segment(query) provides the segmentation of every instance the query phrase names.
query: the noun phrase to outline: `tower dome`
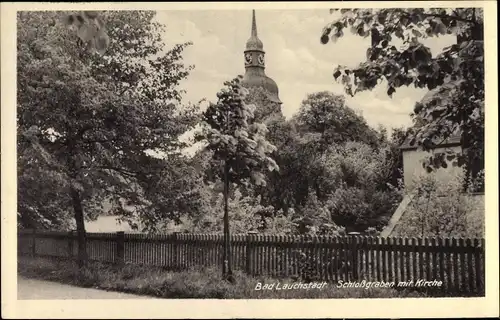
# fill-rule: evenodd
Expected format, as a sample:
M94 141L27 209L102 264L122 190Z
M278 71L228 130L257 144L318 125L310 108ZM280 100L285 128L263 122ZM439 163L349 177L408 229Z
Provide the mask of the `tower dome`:
M247 40L246 47L246 51L253 50L263 51L263 45L262 41L258 38L257 31L256 21L255 16L255 10L253 10L252 15L252 22L251 37Z
M246 44L246 48L244 52L245 64L245 74L242 81L242 85L246 87L261 87L267 91L269 99L273 102L280 104L282 103L279 98L279 90L276 82L265 74L265 52L263 49L263 42L258 38L255 14L255 9L252 12L252 23L251 36Z

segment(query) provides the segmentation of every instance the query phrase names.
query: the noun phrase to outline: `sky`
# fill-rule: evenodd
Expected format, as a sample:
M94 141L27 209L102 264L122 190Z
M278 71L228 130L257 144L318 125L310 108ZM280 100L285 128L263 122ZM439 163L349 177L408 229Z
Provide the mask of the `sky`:
M343 94L343 87L334 81L333 70L337 65L345 65L353 67L366 60L366 50L369 45L369 38L362 38L348 33L335 43L321 44L319 40L324 26L335 19L328 9L310 10L256 10L258 36L263 42L266 53L266 74L275 80L279 87L283 113L288 119L299 109L301 101L310 93L327 90L336 93ZM158 11L156 19L167 26L163 38L168 48L177 43L190 41L194 43L184 51L184 61L196 67L181 85L187 92L184 97L186 101L196 102L204 98L215 102L217 93L225 81L244 74L244 63L243 52L251 30L252 10L193 10L189 11ZM386 86L382 84L371 91L360 93L353 98L347 98L348 106L361 112L369 124L374 127L381 124L389 128L412 125L410 115L415 103L423 97L427 91L422 89L408 88L401 88L391 98L386 95ZM435 55L443 48L455 42L455 38L444 36L424 41Z

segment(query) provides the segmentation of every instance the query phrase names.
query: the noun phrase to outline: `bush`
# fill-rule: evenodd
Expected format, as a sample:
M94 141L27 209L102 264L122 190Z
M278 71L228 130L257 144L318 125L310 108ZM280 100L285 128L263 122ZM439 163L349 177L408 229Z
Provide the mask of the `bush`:
M306 204L299 213L295 220L298 221L298 233L314 236L317 235L330 235L332 236L345 235L345 229L339 226L333 222L330 210L319 200L314 192L310 191Z
M236 284L231 284L223 280L219 269L213 268L195 269L178 272L171 272L156 268L127 265L120 269L101 263L90 263L80 275L75 263L66 261L57 261L39 258L22 258L18 260L19 274L23 276L56 281L76 285L164 298L251 299L267 299L334 298L384 298L423 297L425 294L407 290L401 290L378 288L356 288L338 289L334 283L327 284L323 289L267 290L255 290L257 283L290 283L294 280L281 280L264 277L252 277L240 272L235 272Z
M296 228L296 224L292 219L294 209L290 209L292 214L284 215L282 210L275 210L273 206L266 206L262 205L260 196L244 195L239 188L233 185L234 190L230 196L228 204L229 216L231 223L231 233L236 234L244 234L250 232L266 232L271 231L275 234L291 234L295 232ZM179 219L183 222L174 228L179 231L194 233L223 233L223 224L222 224L224 209L223 194L212 184L207 184L203 214L198 215L184 216Z
M394 234L399 236L416 237L446 237L479 238L484 237L484 207L482 211L473 195L468 192L463 192L464 178L464 174L461 172L452 176L450 180L444 183L438 179L435 175L429 174L425 174L415 177L412 187L405 191L413 198L403 216L394 230Z
M391 180L394 169L390 152L384 148L376 149L359 142L347 142L347 143L333 147L326 152L322 157L330 185L325 188L333 190L327 197L325 204L330 212L335 223L352 230L362 232L369 228L381 229L387 222L401 200L401 192L396 188L389 188L386 183Z

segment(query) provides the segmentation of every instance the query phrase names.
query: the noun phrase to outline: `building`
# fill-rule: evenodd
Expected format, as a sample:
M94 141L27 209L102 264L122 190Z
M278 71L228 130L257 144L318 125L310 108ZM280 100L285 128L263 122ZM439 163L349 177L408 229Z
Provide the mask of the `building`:
M460 131L455 131L446 140L437 139L433 142L437 147L428 152L419 149L418 146L410 143L413 137L409 136L400 147L403 159L403 176L405 188L410 191L414 185L416 176L430 174L435 176L440 182L446 183L452 180L461 171L465 168L452 165L452 161L447 161L448 166L445 168L440 168L430 173L427 172L423 165L423 161L433 153L443 153L447 151L451 151L457 153L463 153ZM402 230L408 227L409 215L408 208L413 199L414 195L410 192L405 195L389 222L380 235L384 237L391 236L400 236ZM468 212L466 217L468 226L473 229L484 230L485 201L484 194L484 189L483 191L472 193L465 193L461 196L470 204L472 209ZM426 103L440 90L446 90L446 87L431 90L422 100L421 103Z
M430 153L422 150L419 150L417 145L411 145L410 142L411 138L409 138L401 145L400 149L402 153L403 161L403 176L405 187L409 188L413 185L413 181L416 176L426 173L426 171L422 164L425 159L430 156ZM460 154L462 151L459 134L454 134L447 139L436 148L431 151L434 153L442 153L448 151L452 151ZM460 167L455 167L449 162L448 168L441 168L432 173L436 175L440 181L445 181L452 178L456 174L464 168Z
M264 89L268 92L268 97L270 101L281 105L281 101L279 98L279 90L276 82L265 74L265 53L262 42L258 37L255 10L252 10L252 19L251 36L246 43L246 47L244 53L245 72L242 83L243 86L248 88L255 87L260 87Z
M414 176L424 173L425 169L422 165L422 161L432 153L437 154L446 152L463 153L462 135L460 129L458 128L445 139L435 138L432 142L436 147L430 153L418 149L416 145L410 144L411 136L404 142L400 148L402 152L403 160L403 168L405 187L411 187ZM455 88L453 84L446 84L428 92L418 104L425 105L447 105L450 96ZM453 166L452 161L448 161L448 168L441 168L433 172L439 180L445 182L451 177L464 170L464 167ZM484 164L478 158L467 164L467 174L476 177L479 172L484 168Z

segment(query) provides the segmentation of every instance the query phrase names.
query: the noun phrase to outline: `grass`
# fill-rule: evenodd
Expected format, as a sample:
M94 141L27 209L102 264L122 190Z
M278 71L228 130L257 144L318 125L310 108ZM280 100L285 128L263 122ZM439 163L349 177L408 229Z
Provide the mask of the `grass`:
M54 281L84 287L89 287L112 291L117 291L164 298L197 298L220 299L289 299L342 298L390 298L425 297L425 294L406 289L398 290L390 288L346 288L338 289L334 283L327 284L323 289L254 290L258 282L268 284L280 282L282 287L284 283L291 283L291 280L280 280L268 278L254 278L238 272L235 273L236 283L232 284L223 281L219 269L190 270L179 272L171 272L156 268L127 265L120 269L110 265L92 262L79 274L76 263L68 261L40 258L18 257L18 274L26 277Z

